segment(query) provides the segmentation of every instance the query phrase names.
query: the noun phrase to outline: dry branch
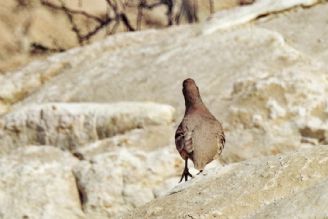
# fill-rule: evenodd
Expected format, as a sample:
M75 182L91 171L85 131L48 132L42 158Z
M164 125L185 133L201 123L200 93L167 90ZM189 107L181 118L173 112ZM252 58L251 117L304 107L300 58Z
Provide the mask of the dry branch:
M62 48L51 48L42 44L34 42L34 43L31 44L30 51L31 54L37 54L52 53L63 52L66 50Z
M137 5L130 5L129 1L123 2L119 0L106 0L107 6L105 16L98 16L94 15L82 10L71 9L65 5L64 0L57 0L57 2L51 2L48 0L40 0L41 4L53 10L59 11L65 14L70 24L79 44L83 45L87 42L100 31L105 28L107 28L106 34L114 34L117 30L120 24L124 26L127 31L131 31L140 30L143 16L143 10L151 10L156 7L163 5L166 6L167 10L166 14L168 19L167 24L169 25L173 25L173 14L174 0L157 0L159 1L151 4L147 4L147 0L138 0ZM185 11L180 11L177 21L178 21L181 14L182 13L186 14L189 22L198 22L197 11L197 0L190 0L188 1L193 1L194 8L186 7L180 9ZM82 29L83 28L76 23L74 17L77 16L81 16L87 19L92 20L96 24L88 31L83 33ZM137 7L138 14L137 19L135 25L132 24L127 15L126 7ZM36 48L39 50L43 50L45 48L49 49L48 47L40 47L41 44L32 45L32 48ZM79 0L79 5L82 6L82 0ZM182 2L186 1L187 3L188 0L182 0ZM50 51L54 51L50 49Z

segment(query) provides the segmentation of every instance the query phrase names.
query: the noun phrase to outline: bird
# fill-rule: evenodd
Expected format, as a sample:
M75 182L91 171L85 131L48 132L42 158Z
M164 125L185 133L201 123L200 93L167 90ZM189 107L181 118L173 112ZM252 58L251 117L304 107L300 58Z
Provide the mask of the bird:
M184 80L182 85L183 87L182 91L184 96L185 104L185 114L175 133L175 142L176 148L182 158L185 162L185 166L180 179L179 184L185 177L185 181L187 181L189 177L193 177L190 173L188 167L188 158L194 163L194 168L200 171L197 175L201 173L206 165L221 155L225 142L225 135L221 124L208 109L203 102L199 92L199 89L193 79L189 78Z

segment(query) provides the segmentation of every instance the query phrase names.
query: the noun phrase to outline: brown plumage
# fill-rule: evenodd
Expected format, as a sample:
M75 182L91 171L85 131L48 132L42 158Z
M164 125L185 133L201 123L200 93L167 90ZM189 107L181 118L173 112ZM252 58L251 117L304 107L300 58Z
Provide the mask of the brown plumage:
M193 79L187 79L183 81L183 93L185 101L185 113L182 121L176 130L175 139L176 147L181 156L185 161L185 167L180 180L180 183L184 177L187 182L188 176L192 177L188 169L187 163L189 158L193 161L195 168L202 172L205 166L215 158L215 157L220 155L224 147L225 139L223 129L219 121L212 115L204 104L199 93L199 90Z

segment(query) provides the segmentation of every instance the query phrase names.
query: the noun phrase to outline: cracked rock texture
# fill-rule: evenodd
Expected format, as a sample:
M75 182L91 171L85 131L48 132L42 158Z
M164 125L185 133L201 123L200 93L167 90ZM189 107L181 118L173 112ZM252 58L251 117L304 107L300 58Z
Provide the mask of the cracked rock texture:
M327 12L328 8L328 4L319 4L305 10L301 8L298 8L283 15L274 17L269 17L256 21L256 25L276 31L283 35L289 45L300 51L304 53L308 56L323 62L323 64L326 64L328 60L328 39L324 36L327 36L328 32L327 24L328 20Z
M46 61L36 67L35 72L41 67L50 66L63 62L73 67L64 69L57 76L40 87L31 89L30 93L21 101L9 106L13 112L25 105L50 102L85 102L152 101L173 105L177 110L177 118L182 117L184 105L181 90L181 81L188 77L194 78L198 84L205 102L211 110L223 123L227 136L227 146L223 155L224 159L230 162L238 161L258 156L274 154L295 149L305 144L321 144L326 142L327 112L327 101L325 97L328 88L327 69L320 60L315 59L289 45L287 40L279 32L252 26L247 26L201 36L197 34L199 26L186 26L160 31L149 31L117 35L102 42L51 57L52 62ZM14 73L3 78L9 86L13 81ZM17 74L21 75L28 74L34 77L31 71L20 70ZM15 84L24 85L23 81L15 80ZM163 75L159 81L157 75ZM2 91L8 93L9 89ZM127 42L120 47L122 42Z
M224 167L214 168L207 172L208 176L198 177L192 181L179 186L172 190L172 194L162 198L157 199L146 205L136 209L122 218L226 218L316 218L327 217L328 213L327 207L328 203L327 196L323 192L327 191L328 163L328 146L318 146L312 148L306 149L296 152L246 161Z
M14 150L8 155L0 158L0 172L1 176L0 185L0 217L5 219L16 218L59 218L63 219L72 218L76 219L85 218L82 211L75 178L72 171L72 167L79 162L72 155L50 146L30 146Z
M327 180L328 104L327 100L328 82L326 34L328 30L328 2L306 1L277 1L265 10L265 6L273 2L269 0L258 0L253 4L221 12L201 24L129 33L122 33L84 47L53 55L42 61L33 62L26 67L0 76L0 170L3 174L0 180L0 215L6 218L117 218L254 218L327 217ZM174 146L174 132L184 112L181 84L186 77L193 77L199 86L203 100L211 111L223 124L227 141L222 156L224 168L216 161L207 166L206 171L189 182L177 185L184 164ZM253 14L249 20L239 21L241 11ZM21 207L8 211L16 204ZM216 22L215 17L226 18ZM195 172L190 163L191 173ZM244 23L256 18L252 23Z
M164 126L170 124L173 120L174 109L170 106L152 103L127 103L100 104L92 103L81 103L77 104L69 103L51 103L40 105L30 105L8 114L1 118L2 127L0 127L0 134L2 137L0 140L0 145L4 145L0 149L0 153L5 153L20 145L24 146L29 144L42 145L52 145L73 151L78 147L82 146L88 143L107 138L138 128L142 129L148 126Z
M289 1L283 0L257 0L249 6L240 7L236 7L232 9L228 10L224 10L212 16L207 23L203 27L201 32L204 34L209 34L221 29L225 29L235 25L239 25L250 21L258 17L272 13L283 11L291 8L297 6L310 6L315 4L319 2L319 0L287 0Z
M136 207L140 206L163 194L168 190L173 188L177 183L179 179L176 175L183 167L180 157L170 146L147 152L139 149L116 149L94 156L89 160L81 162L73 169L77 177L79 186L83 195L83 210L88 218L110 218L121 214Z

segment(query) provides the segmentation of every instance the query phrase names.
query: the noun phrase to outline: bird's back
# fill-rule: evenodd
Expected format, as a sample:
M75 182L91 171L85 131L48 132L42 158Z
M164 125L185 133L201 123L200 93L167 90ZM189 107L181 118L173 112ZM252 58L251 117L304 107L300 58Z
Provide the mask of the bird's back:
M195 116L197 121L197 125L194 130L192 138L193 140L193 154L192 158L194 165L196 169L201 170L205 167L205 165L212 161L216 156L220 155L223 149L225 140L223 130L221 125L215 117L211 115L201 115L199 116Z
M187 133L186 136L190 135L191 140L186 142L191 144L189 147L186 143L186 146L189 152L192 151L190 154L190 158L193 162L196 169L201 170L210 162L217 156L220 154L224 146L224 140L225 142L222 126L214 116L208 112L199 112L195 111L185 116L180 126L183 126L188 128L190 134Z

